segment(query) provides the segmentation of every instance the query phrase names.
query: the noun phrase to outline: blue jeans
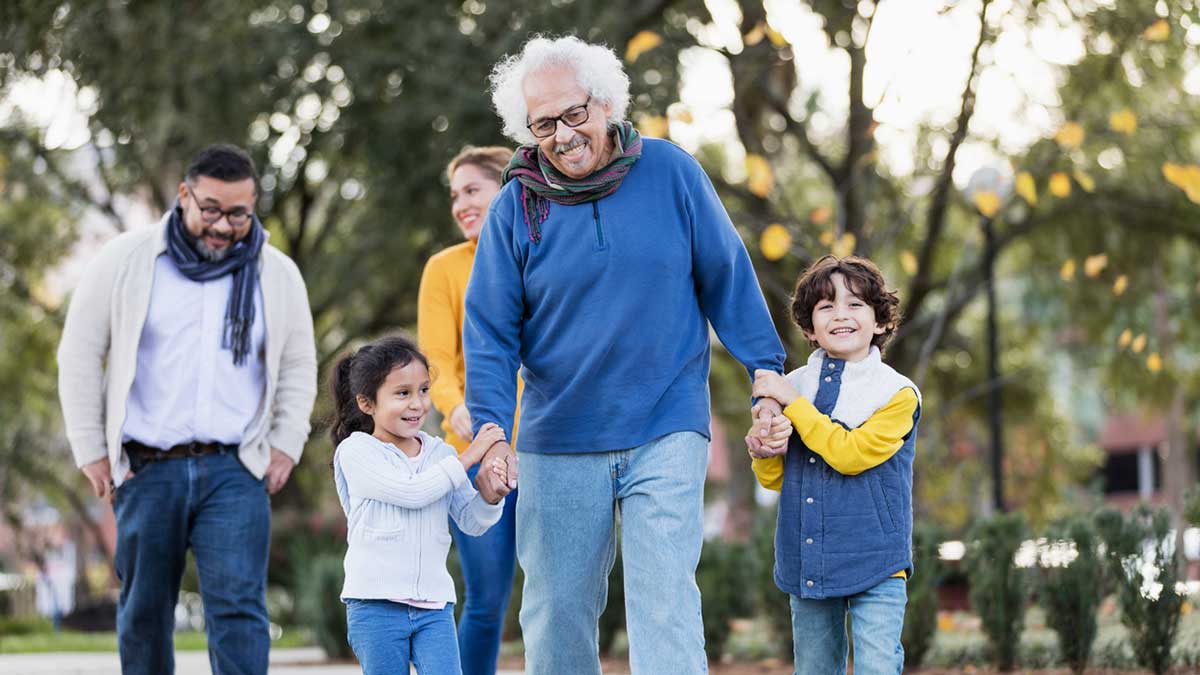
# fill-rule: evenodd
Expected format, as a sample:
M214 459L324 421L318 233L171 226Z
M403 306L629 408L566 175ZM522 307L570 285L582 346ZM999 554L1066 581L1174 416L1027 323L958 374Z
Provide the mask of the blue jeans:
M615 558L615 515L620 513L623 551L627 625L631 668L635 675L707 673L699 590L694 578L702 546L703 487L707 465L707 439L694 432L677 432L630 450L581 454L521 454L521 498L517 506L517 551L525 576L521 620L525 642L527 675L600 675L597 622L607 600L607 579Z
M118 488L113 501L118 530L114 565L121 584L117 610L118 643L123 674L169 675L174 672L173 628L174 614L188 547L196 559L208 638L210 664L214 675L254 675L267 673L269 637L265 592L270 529L270 502L262 480L254 478L232 452L158 461L135 467L135 476Z
M364 675L385 675L409 672L409 662L414 665L420 675L461 675L452 603L439 610L423 609L385 600L345 599L347 607L348 640L361 665Z
M903 579L892 577L857 595L816 600L789 596L791 604L796 675L846 675L848 648L846 629L846 614L850 615L853 634L855 675L899 675L903 670L904 656L901 638L907 595L906 583Z
M504 621L511 594L515 572L515 522L518 491L514 490L507 497L501 519L480 537L465 535L451 519L451 530L460 559L465 585L465 597L458 629L459 650L464 675L494 675L501 643ZM479 465L468 470L469 480L474 481Z

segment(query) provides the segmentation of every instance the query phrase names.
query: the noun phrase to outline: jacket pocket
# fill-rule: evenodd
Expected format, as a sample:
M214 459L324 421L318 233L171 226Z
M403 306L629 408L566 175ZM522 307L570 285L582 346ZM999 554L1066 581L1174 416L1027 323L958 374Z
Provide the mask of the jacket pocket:
M882 529L886 533L894 533L899 530L893 508L887 497L887 493L882 484L882 478L878 475L878 471L871 471L868 476L868 481L872 496Z
M402 526L397 528L376 528L368 526L363 526L363 539L379 541L391 541L404 539L406 534L406 528Z

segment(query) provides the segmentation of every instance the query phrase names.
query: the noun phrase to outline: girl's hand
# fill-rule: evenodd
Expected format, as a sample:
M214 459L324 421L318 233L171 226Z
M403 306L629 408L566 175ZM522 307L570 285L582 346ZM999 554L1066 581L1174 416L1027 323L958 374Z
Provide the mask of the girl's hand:
M448 422L453 432L461 438L466 439L471 437L472 424L470 414L464 404L460 404L450 413Z
M505 457L493 457L481 467L476 479L477 486L485 472L491 472L496 479L488 483L494 488L486 492L481 491L484 500L491 504L498 504L511 490L508 479L508 465Z
M787 406L800 395L792 384L781 374L768 370L756 369L752 392L753 396L757 398L771 398L779 402L783 407Z
M486 423L480 428L479 432L465 451L459 456L465 468L469 469L480 461L488 450L497 442L502 442L506 440L504 430L494 423Z

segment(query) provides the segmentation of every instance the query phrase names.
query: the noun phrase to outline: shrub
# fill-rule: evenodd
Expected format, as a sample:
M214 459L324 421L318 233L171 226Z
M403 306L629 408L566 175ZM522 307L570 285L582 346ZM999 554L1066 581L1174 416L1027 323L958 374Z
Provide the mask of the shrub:
M713 540L705 543L697 571L697 580L702 596L702 611L706 652L710 660L718 660L722 655L731 631L730 621L734 618L751 614L753 610L751 595L752 580L758 573L747 544Z
M1018 647L1023 624L1023 608L1026 597L1026 590L1022 571L1014 565L1014 556L1026 536L1026 527L1023 515L1018 512L998 515L978 523L971 531L970 542L964 562L970 585L969 597L972 607L980 616L995 665L1003 672L1011 671L1017 663Z
M610 654L614 647L618 633L626 628L625 600L623 578L623 558L621 552L621 546L618 545L612 570L609 576L608 585L607 604L599 619L598 625L599 635L599 651L603 654Z
M931 645L937 628L938 590L945 576L945 567L938 556L938 547L942 537L937 529L930 526L918 525L913 532L914 577L908 583L908 598L902 635L906 667L914 668L920 665Z
M296 612L298 620L312 631L315 640L330 658L350 658L353 653L347 641L347 621L345 608L340 599L344 576L342 556L329 553L321 553L310 559L306 568L302 573L297 592Z
M765 617L771 633L775 653L788 658L792 656L792 637L790 599L788 595L779 589L774 580L774 537L776 521L776 509L761 509L755 516L752 532L751 551L756 564L756 572L753 577L752 593L760 615Z
M1171 648L1178 627L1183 597L1176 592L1178 570L1168 511L1139 503L1126 518L1112 508L1103 509L1096 517L1097 527L1105 544L1105 564L1110 575L1116 580L1118 601L1122 621L1129 631L1132 648L1138 663L1159 675L1169 670L1172 660Z
M1103 569L1097 551L1095 532L1087 520L1076 517L1056 524L1049 529L1047 536L1052 543L1051 555L1073 551L1074 560L1050 559L1050 555L1042 558L1039 590L1046 612L1048 625L1057 633L1062 658L1074 673L1083 673L1087 667L1098 628L1096 613L1101 599L1099 585Z

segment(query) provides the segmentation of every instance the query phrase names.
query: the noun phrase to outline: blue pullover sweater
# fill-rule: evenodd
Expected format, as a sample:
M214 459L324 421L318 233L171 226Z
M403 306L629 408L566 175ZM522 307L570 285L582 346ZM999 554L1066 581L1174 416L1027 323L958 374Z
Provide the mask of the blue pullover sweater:
M520 182L509 181L491 204L478 248L465 300L464 347L466 366L466 401L475 430L489 421L511 431L518 366L524 382L520 452L577 453L630 449L670 433L691 430L710 438L708 380L710 352L709 322L728 351L748 369L782 370L784 355L747 253L705 172L689 154L667 141L644 137L643 152L616 192L599 200L576 205L551 204L539 244L531 243L523 214Z

